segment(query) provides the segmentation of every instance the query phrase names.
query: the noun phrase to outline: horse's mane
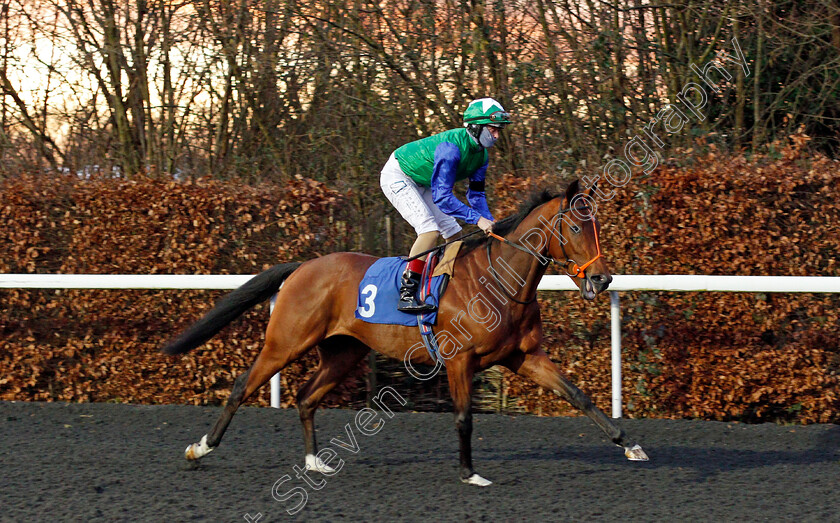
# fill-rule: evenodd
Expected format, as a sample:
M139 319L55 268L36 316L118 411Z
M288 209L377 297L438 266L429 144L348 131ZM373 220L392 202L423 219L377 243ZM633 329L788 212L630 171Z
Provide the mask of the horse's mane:
M511 232L537 207L559 196L559 194L546 189L533 192L526 201L522 203L516 213L496 222L493 227L493 232L498 235L503 237ZM459 254L465 254L487 243L490 237L485 235L465 240Z

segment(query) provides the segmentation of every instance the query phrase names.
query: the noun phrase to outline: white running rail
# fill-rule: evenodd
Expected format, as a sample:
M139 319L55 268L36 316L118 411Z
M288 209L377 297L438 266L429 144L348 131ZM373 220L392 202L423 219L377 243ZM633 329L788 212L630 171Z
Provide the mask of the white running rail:
M621 329L619 291L713 292L740 292L763 293L772 292L795 293L840 293L840 277L802 276L725 276L703 275L615 275L609 289L611 309L612 418L620 418L622 409L621 385ZM105 289L235 289L250 279L254 275L93 275L41 274L0 274L0 288ZM560 275L546 275L541 281L537 289L544 291L578 290L573 281L568 277ZM271 407L280 407L280 383L279 374L271 378Z

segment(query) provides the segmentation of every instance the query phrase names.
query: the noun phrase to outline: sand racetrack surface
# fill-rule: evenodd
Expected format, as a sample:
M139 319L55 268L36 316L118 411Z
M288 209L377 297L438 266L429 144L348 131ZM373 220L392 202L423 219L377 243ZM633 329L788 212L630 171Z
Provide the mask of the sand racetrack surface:
M292 468L302 466L303 445L297 411L250 407L240 409L220 446L195 468L187 467L182 450L209 430L221 409L204 407L0 402L0 520L162 521L399 520L487 521L492 520L655 520L840 521L840 425L781 426L674 420L620 420L621 426L640 442L652 459L646 463L628 462L587 418L475 415L473 449L476 471L495 483L486 489L459 483L457 439L451 414L397 413L375 435L365 436L354 428L354 410L320 410L316 416L320 448L332 447L345 464L332 478L310 471L307 476L320 490L310 487ZM346 443L356 438L356 454L330 441L334 438ZM303 500L304 490L308 500L294 516L287 513ZM287 474L290 479L275 486Z

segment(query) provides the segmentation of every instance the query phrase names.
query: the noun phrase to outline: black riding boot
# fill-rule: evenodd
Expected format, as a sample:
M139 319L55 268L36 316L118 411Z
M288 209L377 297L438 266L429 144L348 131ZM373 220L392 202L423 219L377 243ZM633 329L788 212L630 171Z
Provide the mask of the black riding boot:
M401 285L399 292L400 298L397 309L398 311L415 314L432 312L436 310L435 306L425 303L420 303L416 298L416 294L420 283L421 275L406 269L402 276Z

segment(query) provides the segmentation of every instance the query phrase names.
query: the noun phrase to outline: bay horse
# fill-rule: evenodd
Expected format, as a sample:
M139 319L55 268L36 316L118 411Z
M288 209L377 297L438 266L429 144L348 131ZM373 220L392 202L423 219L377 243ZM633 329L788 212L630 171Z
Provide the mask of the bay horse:
M492 483L474 472L471 453L473 373L499 364L558 394L588 416L633 461L647 461L647 454L562 373L541 348L543 337L539 305L536 300L537 286L552 259L567 269L584 299L591 300L607 289L612 279L598 243L599 224L588 204L593 187L581 191L577 179L561 195L543 191L521 207L519 212L495 224L492 235L465 242L454 264L454 275L440 301L436 328L452 337L445 363L460 444L460 480L483 487ZM315 347L321 360L313 376L297 393L296 400L303 428L306 467L327 474L336 472L318 458L313 416L320 402L371 350L412 363L436 365L428 351L412 350L420 336L417 327L371 324L355 317L361 279L377 258L370 255L342 252L299 263L279 264L259 274L226 296L205 316L162 349L167 354L181 354L199 346L248 309L276 294L276 305L268 323L264 346L252 366L235 380L230 397L211 432L186 448L185 458L196 461L218 446L237 408L276 373Z

